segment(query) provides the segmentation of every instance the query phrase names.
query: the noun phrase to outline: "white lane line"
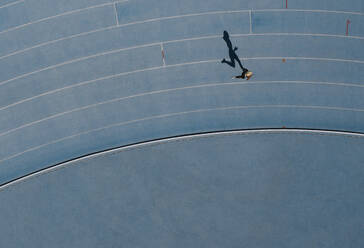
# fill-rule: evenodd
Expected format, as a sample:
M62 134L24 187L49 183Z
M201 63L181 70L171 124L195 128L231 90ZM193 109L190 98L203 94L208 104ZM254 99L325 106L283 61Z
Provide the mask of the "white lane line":
M234 10L232 11L220 11L204 12L189 14L172 16L155 18L138 21L122 24L120 24L120 27L128 26L137 24L141 24L146 23L160 21L174 19L189 17L193 17L200 16L208 15L227 14L246 13L250 12L248 11L250 10Z
M249 57L245 58L245 57L241 59L254 60L275 60L279 59L279 60L283 59L292 60L310 60L327 61L338 62L355 63L364 64L364 61L360 60L352 60L344 59L330 58L312 57Z
M340 14L359 15L364 15L364 13L363 12L359 12L341 11L329 10L311 9L256 9L253 11L258 12L306 12L325 13L329 13Z
M24 2L24 0L21 0L17 1L10 3L0 6L0 10L2 8L4 8L14 5L18 4L22 2Z
M330 58L312 57L281 57L277 56L279 57L242 57L239 59L248 60L279 60L283 59L292 60L305 60L324 61L336 62L355 63L364 64L364 61L358 60L352 60L342 59Z
M50 91L42 93L42 94L25 99L22 100L0 108L0 111L19 104L30 101L37 98L47 95L55 93L68 89L85 85L95 82L103 80L111 79L123 76L141 72L157 70L162 69L166 67L175 67L194 64L205 63L217 62L219 60L209 60L207 61L191 62L172 65L161 66L155 67L146 68L142 69L114 74L82 82L68 86Z
M137 119L113 124L99 128L93 129L68 136L37 146L33 147L0 160L0 163L14 158L31 151L37 150L43 147L57 143L65 140L84 135L94 132L96 132L112 128L114 127L126 125L138 122L146 121L156 119L161 119L170 117L190 114L195 113L199 113L215 111L237 110L241 109L278 108L287 108L310 109L328 110L339 111L364 112L364 109L347 108L335 107L315 106L305 105L245 105L245 106L242 105L238 106L224 107L218 108L200 109L189 111L179 112L167 114L158 115Z
M163 63L163 67L155 67L143 69L116 74L111 75L103 77L85 81L71 85L45 92L41 94L18 101L0 108L0 112L14 106L27 102L28 102L41 97L59 92L69 89L82 86L99 81L110 79L123 76L127 74L137 73L145 71L156 70L158 70L166 66L164 60ZM363 87L363 86L359 84L343 83L333 83L333 84L345 86L359 87ZM299 83L308 82L306 81L269 81L272 82L282 82ZM320 84L327 83L327 84L330 82L315 82ZM182 66L185 64L178 64L178 66ZM163 52L163 49L162 45L161 43L161 48ZM218 60L213 60L210 62L214 62ZM169 65L169 67L172 66L176 66L174 65ZM256 83L259 81L253 81ZM158 45L156 44L152 43L154 44L152 45Z
M226 131L218 131L209 133L185 135L185 136L169 138L162 138L158 140L151 141L147 141L142 143L131 145L126 145L122 147L106 150L108 151L99 152L59 164L55 166L49 165L43 167L47 169L45 169L20 178L15 180L0 187L0 191L4 190L9 187L18 184L22 183L29 179L53 172L66 167L69 165L85 160L107 155L135 149L142 147L159 144L163 144L171 142L175 142L181 140L187 140L203 138L207 137L211 137L231 135L241 135L264 134L278 134L282 133L305 134L333 135L364 138L364 134L358 133L347 132L339 131L319 130L311 129L271 129L267 128L265 129L248 130Z
M219 11L203 12L191 14L181 15L166 17L154 18L141 21L132 22L123 24L120 26L127 25L131 25L143 23L148 22L163 20L178 18L195 16L204 15L223 14L242 13L247 12L251 13L252 10L233 10L229 11ZM98 5L90 6L86 8L78 9L66 12L56 15L44 18L31 22L11 28L0 32L0 34L4 33L30 25L41 22L51 19L79 12L90 9L95 8L111 5L115 5L117 3L122 3L130 0L121 0L119 1L106 3ZM345 14L360 15L364 15L364 13L360 12L337 11L325 10L321 10L299 9L257 9L253 11L260 12L309 12L326 13ZM21 0L16 2L5 5L0 8L6 7L25 1Z
M112 4L110 3L106 3L104 4L97 5L95 6L91 6L86 8L74 10L53 16L44 18L31 22L27 23L17 26L10 28L6 30L1 31L0 34L2 34L25 27L42 22L53 19L59 17L69 15L80 12L95 8L97 8L107 6Z
M109 30L114 29L118 26L115 25L104 28L102 28L86 32L73 35L61 38L43 43L30 47L24 49L18 50L9 54L1 56L0 59L2 59L19 54L30 50L44 46L51 44L56 43L60 41L66 40L82 36L90 34Z
M42 69L34 72L29 73L19 77L2 82L0 82L0 86L14 80L25 77L29 75L50 69L53 69L59 66L81 61L96 57L115 53L128 50L142 48L152 46L160 45L163 52L163 44L157 42L148 44L118 49L113 50L88 56L68 61L48 67ZM28 98L19 101L2 107L0 107L0 111L16 105L22 103L32 100L45 95L54 93L63 90L93 82L100 80L109 79L110 76L102 77L102 78L86 81L72 85L50 91ZM232 37L253 36L278 36L282 35L307 36L316 36L346 38L348 38L344 35L338 36L327 35L307 34L273 33L268 34L235 34L231 35ZM196 40L216 38L220 38L222 35L217 35L213 36L206 36L202 37L185 39L168 41L164 42L165 44L171 43ZM262 57L260 58L246 58L249 59L281 59L283 58L295 60L300 59L307 59L316 60L320 58L288 57ZM335 59L331 59L329 58L324 60L331 61L346 62L350 62L353 60ZM163 65L165 65L165 58L163 58ZM359 63L363 63L363 61L359 61ZM111 78L115 76L112 74ZM121 74L114 74L117 75L123 75ZM139 72L142 70L136 70Z
M118 3L114 3L114 7L113 5L114 8L116 21L116 25L119 26L118 15L116 5Z
M165 54L163 44L164 43L160 43L161 50L163 63L163 66L166 66L165 59Z
M155 70L163 68L164 67L153 67L151 68L141 69L133 71L131 71L123 73L115 74L95 79L81 82L76 84L57 89L50 91L28 98L22 100L6 106L0 108L0 111L19 104L33 100L47 95L56 93L65 90L76 87L78 87L89 84L95 82L114 78L121 77L121 76L136 73L147 71Z
M326 34L316 33L318 34L310 33L255 33L253 34L232 34L229 36L234 37L255 36L305 36L322 37L341 38L346 38L355 39L364 40L364 37L356 36L350 36L335 34Z
M112 51L104 52L76 59L68 61L62 62L62 63L43 68L39 70L20 75L14 78L10 79L0 82L0 86L8 83L15 80L19 79L44 71L52 69L65 65L70 64L81 61L105 55L112 54L123 51L131 50L139 48L148 47L159 45L159 43L150 43L152 44L148 44L139 46L125 48L117 49Z
M157 45L161 43L159 42L142 45L124 48L112 50L80 58L67 61L54 65L47 67L31 72L19 75L19 76L0 82L0 86L8 83L15 80L26 77L30 75L38 73L46 70L53 69L57 67L92 58L96 57L128 50ZM306 34L292 33L294 34L286 33L264 33L260 34L234 34L230 35L233 37L256 36L270 36L289 35L300 36L298 35L307 36L316 36L344 38L355 38L352 36L338 35L316 34ZM220 38L222 35L215 35L211 36L207 36L194 38L179 39L179 40L164 41L165 44L186 41L199 40L203 39ZM363 61L357 60L328 59L326 60L339 61L344 62L363 63ZM359 38L364 40L364 37ZM314 59L313 57L308 59ZM277 57L278 59L282 57ZM293 58L295 57L290 57ZM302 57L297 57L300 58Z
M255 33L253 34L231 34L230 36L234 37L253 36L273 36L288 35L286 36L292 35L301 36L299 35L306 36L318 36L329 37L342 38L357 39L364 40L364 37L356 36L337 35L333 34L324 34L316 33L318 34L306 33ZM46 44L45 43L32 47L28 48L0 57L0 60L20 53L40 47L44 45L46 45L60 41L70 38L74 38L80 36L79 34L64 38L52 41ZM222 36L220 35L214 35L210 36L204 36L193 38L189 38L177 40L168 41L164 41L164 43L168 43L180 41L195 40L205 39L212 38L219 38ZM109 27L100 29L93 31L87 32L81 34L89 34L101 31L104 31L116 28L116 26L111 26Z
M114 26L114 28L127 26L139 24L152 22L165 20L181 18L198 16L209 15L221 14L225 14L242 13L250 11L248 10L236 10L234 11L223 11L205 12L190 14L172 16L166 17L162 17L149 19L122 24L120 24L116 26ZM123 1L113 2L92 6L83 9L79 9L67 12L57 15L37 20L38 21L31 22L18 26L2 31L0 33L1 34L17 29L34 24L41 22L58 17L67 15L95 8L114 5L114 3L119 3L128 1L130 0L127 0ZM81 33L78 35L86 34L90 32L86 32L85 33ZM67 38L69 37L64 37Z
M15 30L31 25L46 21L60 17L89 10L91 9L98 8L102 7L115 5L116 3L130 1L128 0L123 0L125 1L111 2L110 2L102 4L90 6L85 8L77 9L52 16L36 20L36 21L31 22L27 23L17 26L1 31L0 34L6 33Z
M237 85L243 85L270 84L307 84L326 85L330 85L352 87L364 87L364 85L347 84L343 83L320 82L296 81L255 81L251 82L234 82L214 83L210 83L202 82L197 85L186 86L184 87L166 89L162 90L152 91L141 93L133 95L116 98L105 101L76 108L63 112L49 116L45 118L34 121L9 130L2 133L0 133L0 137L16 131L39 123L62 116L68 114L84 110L103 105L121 101L134 98L141 97L149 95L162 94L170 92L201 88L218 87L223 87Z
M312 60L327 61L340 62L355 63L364 64L364 61L360 60L355 60L343 59L333 58L311 57L255 57L245 58L245 57L241 59L260 60L268 60L281 59L286 58L284 59L299 60ZM0 86L8 83L15 80L26 77L30 75L38 73L46 70L53 69L60 66L68 64L87 59L87 58L91 58L104 55L106 54L110 54L112 53L110 50L109 52L105 52L100 54L88 56L85 58L81 58L65 62L51 66L35 71L20 75L16 77L0 82ZM124 50L118 49L118 51L123 51L132 49L134 48L125 48ZM143 45L143 47L153 46L151 45ZM156 43L159 44L161 43ZM136 48L135 46L134 49Z
M250 27L250 34L252 34L252 10L249 11Z
M87 35L89 34L110 30L115 29L120 27L150 22L159 21L170 19L187 17L192 16L206 15L217 14L241 13L245 12L249 12L251 10L239 10L235 11L225 11L205 12L193 14L165 17L157 18L134 22L123 24L115 25L90 31L77 34L42 43L38 44L34 46L19 50L13 52L2 56L0 56L0 60L1 59L21 53L27 51L40 47L59 42L65 40ZM275 11L273 10L259 10L260 11ZM275 10L277 11L288 11L286 10ZM358 37L356 36L351 36L351 38ZM291 11L295 11L293 10L288 10ZM306 10L301 10L304 11L308 11ZM123 2L125 1L121 1L119 2ZM258 11L258 10L254 10L254 11ZM360 13L363 14L364 16L364 13ZM127 1L129 0L124 0ZM364 37L359 37L362 38Z

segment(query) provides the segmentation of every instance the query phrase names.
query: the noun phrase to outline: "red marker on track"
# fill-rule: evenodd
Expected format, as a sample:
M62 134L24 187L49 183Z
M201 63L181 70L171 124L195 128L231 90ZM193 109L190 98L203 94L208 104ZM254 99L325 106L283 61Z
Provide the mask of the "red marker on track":
M348 36L349 32L349 24L351 23L349 19L348 19L346 23L346 36Z
M286 8L288 8L288 0L286 0Z

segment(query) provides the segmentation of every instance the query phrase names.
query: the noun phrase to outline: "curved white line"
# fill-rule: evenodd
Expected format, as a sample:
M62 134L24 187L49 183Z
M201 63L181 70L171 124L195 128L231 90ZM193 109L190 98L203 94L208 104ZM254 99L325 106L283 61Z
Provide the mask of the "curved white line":
M115 25L90 31L77 34L65 37L60 38L55 40L49 41L30 47L13 52L6 55L1 56L0 59L8 57L30 50L50 44L65 40L74 38L90 34L118 28L125 26L129 26L132 25L145 23L170 19L187 17L196 16L216 14L242 13L245 12L249 13L249 11L259 11L257 10L238 10L234 11L223 11L205 12L197 13L193 14L179 15L167 17L154 18L141 21L132 22L118 25ZM265 12L272 11L313 11L314 10L300 10L272 9L265 9L260 10L261 11L267 11ZM360 15L364 15L364 13L356 12L347 12L333 11L333 13L344 13L342 14L350 13ZM322 12L324 13L329 11L321 10L315 10L315 12ZM357 37L355 36L344 36L347 37ZM129 0L124 0L127 1Z
M0 30L0 34L3 34L9 32L25 27L35 24L43 22L60 17L70 15L72 14L81 12L96 8L99 8L107 6L111 6L115 4L115 3L126 2L130 0L123 0L125 1L111 2L110 2L102 4L90 6L85 8L77 9L69 11L63 13L48 17L40 19L20 25L1 31Z
M283 84L287 83L302 84L314 84L343 86L347 86L349 85L335 83L325 82L322 83L318 82L296 81L254 81L252 82L236 82L214 83L208 83L204 82L197 85L186 86L184 87L166 89L141 93L112 99L105 101L92 104L81 107L76 108L56 114L48 116L48 117L34 121L6 131L2 133L0 133L0 137L16 131L39 123L49 120L72 113L88 109L102 105L108 104L134 98L141 97L149 95L162 94L177 91L181 91L191 89L203 88L216 87L222 87L236 85L247 85L252 84L250 85L261 84ZM364 87L364 85L354 85L360 87Z
M85 81L67 86L53 90L45 92L44 93L27 98L2 107L0 107L0 111L2 111L20 104L31 101L38 98L65 90L89 84L94 82L120 77L122 76L145 71L157 70L165 68L178 66L182 66L185 64L179 64L177 65L166 65L133 71L126 72L112 75ZM310 83L325 84L329 84L341 86L356 87L364 87L364 86L360 84L348 83L337 83L317 81L318 82L312 81L307 81L293 80L285 81L279 80L281 81L254 81L254 83L267 82L280 83L278 82L300 83ZM218 60L213 60L210 62L215 62ZM155 44L152 45L157 45L157 43Z
M95 132L108 129L119 126L127 125L133 123L139 122L156 119L160 119L170 117L194 113L198 113L214 111L236 110L241 109L266 108L300 108L329 110L342 111L364 112L364 109L347 108L335 107L313 106L295 105L248 105L244 106L235 106L218 108L202 109L166 114L147 117L133 120L117 123L99 128L90 130L65 137L37 146L28 149L0 160L0 163L11 159L32 151L37 150L43 147L53 144L58 143L65 140Z
M318 34L310 33L254 33L252 34L232 34L229 36L234 37L255 36L306 36L321 37L338 38L353 39L357 39L364 40L364 37L358 36L350 36L334 34L326 34L316 33Z
M39 47L43 46L60 41L77 37L85 35L112 29L115 29L127 26L146 23L173 19L188 17L199 16L207 15L222 14L226 14L239 13L248 12L248 10L238 10L234 11L224 11L204 12L192 14L178 15L174 16L164 17L148 19L141 21L137 21L123 24L115 25L90 31L73 35L61 38L56 40L50 41L36 45L35 46L16 51L12 53L5 55L1 56L0 59L1 59L26 51Z
M75 84L61 88L53 90L28 98L19 101L2 107L0 107L0 111L4 110L10 107L32 100L42 96L54 93L63 90L71 88L101 80L109 79L127 74L133 73L134 71L129 72L116 74L91 80L85 81ZM69 61L65 62L42 69L41 71L56 68L56 67L96 57L128 50L146 47L153 46L159 46L161 42L153 43L142 45L125 48L117 49L84 57ZM311 60L315 60L319 58L292 57L261 57L259 58L243 58L246 59L250 59L254 60L263 59L290 59L295 60L300 59ZM206 39L215 38L220 38L220 36L206 36L204 37L175 40L164 42L165 44L186 41ZM336 59L327 59L328 61L351 62L352 60ZM256 34L237 34L233 36L239 37L242 36L253 36ZM154 67L152 68L145 69L147 70L159 69L163 67ZM364 63L363 61L354 61L358 63ZM134 72L142 72L143 70L137 70ZM165 67L176 66L174 65L167 65ZM210 60L212 63L218 60ZM4 83L0 83L0 87ZM176 64L179 65L185 65L183 64ZM265 34L259 34L262 35L267 35Z
M247 57L242 59L249 60L275 60L279 59L296 60L311 60L328 61L340 62L357 63L364 64L364 61L360 60L339 59L337 58L329 58L311 57L279 57L275 56L277 57Z
M161 41L152 43L141 45L124 48L117 49L91 55L67 61L40 69L32 72L26 73L10 79L0 82L0 86L8 83L15 80L22 78L44 71L65 65L85 60L96 57L128 50L146 47L157 45L160 45ZM296 36L300 35L305 36L318 36L327 37L348 38L345 36L336 35L338 36L331 35L319 34L301 34L293 33L295 34L285 33L262 33L260 34L234 34L230 36L234 37L255 36L265 36L292 35ZM166 44L171 43L187 41L206 39L216 38L220 38L222 35L213 35L209 36L205 36L193 38L180 39L162 42ZM364 61L356 60L325 58L326 60L331 61L345 62L360 63L364 63ZM284 58L293 59L301 58L299 59L306 59L313 60L318 58L293 57L292 57L266 57L267 59L271 59L275 58L278 59ZM364 40L364 37L359 38ZM324 59L323 57L319 59Z
M343 14L358 15L364 15L364 13L360 12L339 11L329 10L300 9L255 9L253 10L239 10L223 11L219 11L203 12L183 15L179 15L167 17L163 17L148 19L146 20L127 23L120 25L130 25L153 21L185 17L192 16L197 16L205 13L210 14L218 14L235 13L239 13L248 12L250 15L253 11L256 12L302 12L325 13ZM122 3L130 0L119 0L121 1L110 2L102 4L90 6L85 8L76 9L52 16L47 17L36 20L35 21L16 26L6 30L1 31L0 34L15 30L24 27L52 19L59 17L68 15L76 13L95 8L114 5L118 3ZM19 1L2 6L0 6L0 9L6 7L25 1L21 0Z
M357 39L364 40L364 37L356 36L337 35L331 34L319 34L305 33L253 33L251 34L232 34L229 36L234 37L255 36L278 36L282 35L287 36L293 35L291 36L311 36L340 38L351 39ZM31 47L21 50L15 52L7 55L1 56L0 55L0 60L17 54L43 46L60 41L66 39L61 39L52 41L44 43ZM209 36L202 36L194 38L190 38L182 39L167 41L160 41L162 42L166 44L166 43L170 43L180 41L195 40L213 38L221 38L221 35L213 35ZM116 27L112 26L106 28L100 29L96 31L104 31L115 28ZM72 36L67 37L70 38L74 38L80 35L74 35ZM95 31L91 31L89 32L94 32ZM88 32L87 32L88 35L90 33Z
M242 59L249 60L270 60L281 59L286 58L284 59L299 60L310 60L329 61L340 62L357 63L364 64L364 61L360 60L338 59L333 58L311 57L280 57L276 56L278 57L242 57ZM84 60L91 58L113 53L115 52L110 51L109 52L105 52L98 54L72 60L64 62L54 65L35 71L23 74L13 78L0 82L0 86L6 84L15 80L27 77L27 76L51 69L57 68L57 67L65 65ZM155 46L160 45L160 42L156 42L158 43L155 43L144 45L133 47L119 49L118 48L116 52L140 48L143 47ZM217 61L215 60L209 60L212 61ZM168 42L164 42L162 43L166 43Z
M116 26L108 26L110 27L102 28L86 32L73 35L65 37L50 41L44 42L46 43L41 43L37 45L23 49L10 53L6 55L1 56L0 59L3 59L8 57L13 56L17 54L25 52L33 49L51 44L61 41L78 37L98 32L105 31L116 28Z
M18 1L17 1L10 3L0 6L0 9L5 8L10 6L15 5L19 3L24 2L24 0L20 0Z
M233 10L229 11L218 11L204 12L188 14L172 16L164 17L154 18L138 21L127 23L121 24L120 23L118 27L121 27L133 25L147 23L151 22L167 20L180 18L191 17L207 15L229 14L244 13L249 13L250 10Z
M327 13L340 14L359 15L364 15L364 13L362 12L341 11L329 10L310 9L255 9L252 11L259 12L306 12L323 13Z
M209 133L185 135L185 136L169 138L162 138L158 140L144 142L142 143L130 145L126 145L122 147L112 149L105 151L99 152L89 155L84 156L70 161L59 164L55 166L51 167L52 165L43 166L44 169L35 173L22 177L21 178L6 184L0 187L0 191L10 186L24 182L28 179L52 172L65 167L71 164L76 163L80 161L110 154L117 153L134 149L141 147L178 141L181 140L189 140L197 138L201 138L217 136L230 135L238 135L261 134L273 134L286 133L307 134L330 135L334 135L343 136L364 138L364 134L358 133L338 131L321 130L309 129L273 129L267 128L265 129L248 130L226 131L218 131Z
M32 72L26 73L10 79L0 82L0 86L8 83L15 80L22 78L44 71L56 68L61 66L66 65L85 60L101 56L129 50L141 48L145 47L156 46L160 44L160 42L156 43L149 44L125 48L118 49L87 56L67 61L40 69Z
M51 94L68 89L88 84L99 81L104 80L110 79L122 76L140 72L154 70L164 68L161 66L157 67L154 67L143 69L132 71L116 74L111 75L91 80L85 81L72 85L50 91L28 98L22 100L11 104L0 108L0 111L4 110L10 107L41 97L46 95Z
M56 68L53 66L61 66L67 64L81 61L96 57L115 53L128 50L147 47L152 46L160 45L160 42L152 43L124 48L116 49L105 52L95 54L64 62L47 68L49 69ZM258 36L279 36L284 35L291 36L308 36L327 37L344 38L348 38L345 36L340 36L320 34L305 34L293 33L295 34L289 33L262 33L260 34L234 34L230 36L235 37ZM65 89L85 84L81 82L81 83L76 84L62 88L50 91L28 98L19 101L0 108L0 111L15 105L40 97L49 93L53 93L63 89ZM190 38L174 40L166 41L162 43L166 44L180 42L206 39L221 38L221 35L213 35L209 36L203 36L194 38ZM93 82L96 80L85 81L88 82ZM360 39L364 39L364 37L360 37Z

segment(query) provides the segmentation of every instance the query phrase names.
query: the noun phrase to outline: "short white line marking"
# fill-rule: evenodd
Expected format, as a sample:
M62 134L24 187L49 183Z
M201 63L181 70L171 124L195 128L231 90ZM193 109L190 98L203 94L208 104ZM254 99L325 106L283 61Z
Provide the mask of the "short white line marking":
M116 20L116 25L119 26L118 15L116 5L118 3L114 3L114 7Z
M127 125L133 123L139 122L156 119L160 119L170 117L194 113L198 113L215 111L236 110L241 109L264 108L290 108L313 109L341 111L364 112L364 109L347 108L335 107L315 106L295 105L247 105L243 106L241 105L239 106L224 107L218 108L200 109L189 111L179 112L167 114L158 115L117 123L102 127L82 132L69 136L65 137L37 146L28 149L0 160L0 163L11 159L32 151L37 150L43 147L63 141L69 139L94 132L100 131L108 129L119 126Z
M252 34L252 10L249 11L250 25L250 34Z

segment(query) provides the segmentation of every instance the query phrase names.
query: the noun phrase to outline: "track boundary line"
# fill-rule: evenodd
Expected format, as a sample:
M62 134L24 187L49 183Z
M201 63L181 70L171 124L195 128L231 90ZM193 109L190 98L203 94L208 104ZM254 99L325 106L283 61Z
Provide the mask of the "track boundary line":
M91 159L95 157L105 156L105 155L122 152L126 150L136 149L140 147L151 145L160 144L182 140L187 140L195 138L202 138L214 136L230 135L259 134L291 133L306 134L333 135L364 138L364 134L356 132L333 130L298 128L258 128L256 129L246 129L224 130L220 130L195 133L190 133L179 135L148 140L130 144L123 145L99 151L90 153L74 158L56 164L45 166L43 168L17 178L11 180L0 185L0 191L2 191L9 187L22 183L29 179L53 172L66 167L71 164L77 162L87 159Z

